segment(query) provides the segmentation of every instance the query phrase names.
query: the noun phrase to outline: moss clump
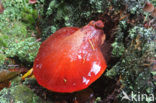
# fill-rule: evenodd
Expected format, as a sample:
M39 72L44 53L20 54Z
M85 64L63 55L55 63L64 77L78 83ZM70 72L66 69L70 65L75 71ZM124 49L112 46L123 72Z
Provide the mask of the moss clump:
M18 21L13 21L15 22L6 23L8 22L4 23L1 24L6 26L1 26L0 28L2 36L1 34L1 36L5 37L6 39L6 34L9 38L10 37L14 38L13 37L25 38L26 37L28 32L27 31L27 27L22 23Z
M143 27L139 26L136 26L128 30L128 35L122 39L120 39L119 44L122 40L123 41L129 40L130 42L125 43L124 47L125 49L121 56L120 57L120 61L117 62L116 65L111 68L111 70L106 73L108 77L109 76L113 76L116 77L117 75L120 76L120 82L121 80L123 90L128 94L132 93L130 92L132 91L138 93L138 92L142 94L155 94L154 89L155 91L155 86L152 75L152 66L150 62L151 59L154 55L155 54L154 45L155 44L153 40L154 40L155 30L151 28L147 29ZM119 52L121 51L117 49L118 47L118 44L117 47L113 45L113 53L114 55L114 51ZM119 57L119 53L115 56ZM118 35L118 39L119 38L122 36ZM118 43L116 40L115 43Z
M0 92L0 103L11 103L9 102L18 103L42 103L42 100L32 92L32 90L24 85L17 85L17 86L9 88L10 89L4 89L1 91Z
M31 37L28 38L23 41L20 41L16 43L17 42L11 43L13 44L9 44L8 48L5 49L4 52L7 57L18 57L19 60L23 62L25 62L25 61L30 63L33 62L36 55L38 51L40 44L40 42L35 41L35 38Z
M42 30L42 38L43 40L53 33L57 30L63 27L68 26L73 26L80 27L87 24L90 21L94 19L95 20L96 20L101 17L99 16L106 11L106 8L108 8L110 4L110 1L104 0L81 0L77 1L73 0L45 0L43 1L39 1L39 2L44 4L39 6L44 6L39 8L39 11L41 15L41 18L39 19L40 25L41 23L40 27Z
M4 62L6 59L6 57L16 57L22 61L23 62L28 62L28 64L33 62L34 57L36 54L40 43L36 42L34 37L33 39L30 37L33 31L34 34L36 32L34 31L36 24L36 20L38 16L37 10L36 10L34 6L29 4L28 1L29 0L1 0L2 3L5 9L3 13L1 14L0 15L0 68L5 68ZM24 44L25 43L27 44ZM6 65L7 67L7 64Z
M0 15L0 32L1 34L9 36L9 38L14 38L14 36L18 36L18 38L23 38L27 36L30 36L30 30L33 30L35 28L35 24L37 17L37 12L33 7L33 6L28 4L28 0L2 0L2 3L5 9L3 13L1 14ZM27 30L28 28L29 30L29 31Z
M12 21L16 20L20 21L18 20L22 20L26 21L25 20L30 23L30 24L35 22L35 20L37 17L37 12L34 8L32 4L31 6L28 2L30 0L23 0L25 1L21 0L2 0L3 5L5 9L2 15L0 15L0 21L4 22L5 21L9 22Z
M0 65L4 64L4 62L6 58L6 56L5 55L0 53Z
M143 1L135 1L125 0L125 1L121 3L125 4L128 6L126 10L123 12L127 14L124 15L128 15L126 19L127 20L124 20L120 21L115 33L114 32L115 37L115 41L112 45L113 48L112 53L113 57L117 57L119 59L116 63L111 69L106 72L106 76L116 79L117 77L121 83L121 88L129 95L133 90L134 94L138 94L136 93L145 94L149 95L152 94L156 95L155 92L155 80L153 76L155 76L155 74L152 67L153 63L151 62L153 58L155 58L156 51L155 48L156 48L155 44L156 44L154 40L156 39L155 35L156 33L155 29L151 26L150 25L147 29L144 25L147 19L148 18L144 18L145 16L143 10L142 11L143 6L140 6L145 2ZM133 101L124 100L126 101L121 101L121 100L123 96L122 91L118 96L118 101L124 103L130 103ZM148 102L148 103L153 101L148 100L147 102L144 98L144 103ZM148 19L152 21L152 17L149 16ZM128 4L132 4L131 5L127 5Z

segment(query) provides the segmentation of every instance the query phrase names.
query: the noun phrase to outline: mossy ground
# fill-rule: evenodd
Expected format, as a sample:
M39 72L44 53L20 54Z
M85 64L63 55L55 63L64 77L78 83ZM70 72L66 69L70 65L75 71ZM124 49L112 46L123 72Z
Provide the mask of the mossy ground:
M78 0L80 1L72 0L38 0L36 4L29 4L27 0L2 0L3 5L5 9L3 13L0 16L0 69L9 69L18 66L18 68L26 68L30 69L32 67L33 61L37 53L40 44L50 35L62 27L67 26L72 26L81 27L85 25L92 20L96 20L101 19L105 24L104 31L106 35L106 40L104 44L101 49L105 58L106 58L108 65L107 69L103 76L88 88L92 88L86 92L80 92L73 94L61 94L53 93L41 87L34 81L28 80L24 82L20 80L12 82L12 87L3 89L0 93L0 101L5 101L0 103L8 103L13 100L14 102L25 103L40 103L36 101L41 99L48 102L54 101L57 102L73 102L82 101L82 99L74 99L77 98L91 98L87 96L93 95L92 99L86 99L86 101L93 101L96 103L103 103L101 102L110 103L116 102L121 103L127 103L133 101L121 101L122 95L123 95L121 89L125 91L129 95L131 91L148 94L154 94L156 97L156 80L155 62L156 54L156 35L156 29L155 24L156 20L151 15L151 13L144 12L142 9L145 3L145 0L140 0L136 1L132 0ZM16 97L10 94L22 94L26 95L30 95L31 98L22 96L21 98ZM156 8L156 3L154 0L150 0L153 4ZM144 100L143 103L150 102L150 100L148 101ZM14 101L15 98L19 101ZM83 93L86 94L82 96ZM19 77L21 76L19 73Z
M6 88L1 91L0 94L0 101L1 99L0 103L11 103L9 102L16 103L42 103L41 99L32 92L32 90L24 85L20 84L22 85L17 85L8 89L6 89Z

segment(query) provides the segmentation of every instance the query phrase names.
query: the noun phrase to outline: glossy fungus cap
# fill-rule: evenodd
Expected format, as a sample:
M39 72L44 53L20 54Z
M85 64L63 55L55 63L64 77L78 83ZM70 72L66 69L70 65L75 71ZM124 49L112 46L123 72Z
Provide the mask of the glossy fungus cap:
M87 88L87 87L101 76L105 70L107 65L106 64L105 60L101 52L100 47L102 44L104 39L103 38L104 34L102 29L100 29L104 26L101 20L97 22L93 21L94 22L94 26L93 23L89 23L89 24L79 29L80 28L72 27L65 27L57 31L41 44L39 51L33 65L34 73L35 76L39 84L44 87L52 91L65 93L69 93L81 90Z

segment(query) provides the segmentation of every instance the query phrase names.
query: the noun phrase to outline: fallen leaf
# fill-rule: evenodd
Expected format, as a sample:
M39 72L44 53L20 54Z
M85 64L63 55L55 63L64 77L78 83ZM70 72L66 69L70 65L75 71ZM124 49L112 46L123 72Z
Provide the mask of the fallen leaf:
M12 71L2 69L1 71L0 69L0 83L3 82L8 81L15 77L16 77L19 72L10 72Z

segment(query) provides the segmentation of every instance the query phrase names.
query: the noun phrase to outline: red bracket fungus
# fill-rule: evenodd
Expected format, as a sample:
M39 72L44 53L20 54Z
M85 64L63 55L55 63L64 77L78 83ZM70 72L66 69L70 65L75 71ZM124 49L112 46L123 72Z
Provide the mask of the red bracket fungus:
M87 88L87 87L101 76L105 70L107 66L106 62L104 58L100 49L100 47L104 41L105 39L105 35L102 29L104 26L103 22L100 20L96 21L92 21L87 25L81 28L71 27L64 27L57 31L41 44L39 51L33 65L34 72L33 72L39 84L47 89L52 91L65 93L69 93L81 90Z

